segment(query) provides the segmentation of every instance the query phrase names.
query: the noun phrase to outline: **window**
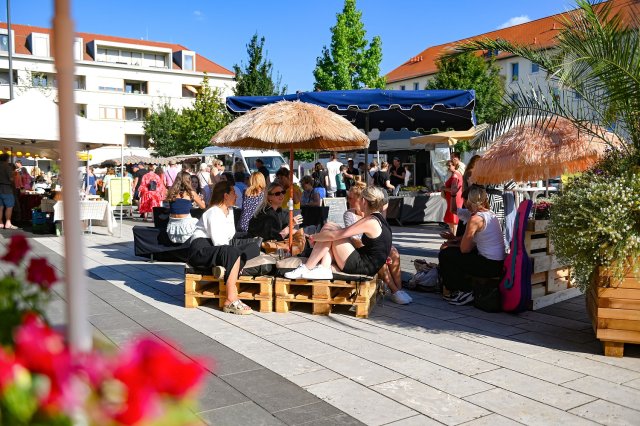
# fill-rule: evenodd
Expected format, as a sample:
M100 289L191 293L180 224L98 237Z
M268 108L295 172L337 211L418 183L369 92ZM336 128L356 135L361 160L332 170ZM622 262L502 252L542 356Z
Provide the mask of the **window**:
M31 49L33 56L46 57L50 57L49 50L49 39L48 35L44 34L40 34L32 33L30 37Z
M74 54L74 59L77 60L83 60L83 39L81 38L76 38L74 41L74 46L73 50Z
M418 82L414 82L413 85L413 90L420 90L419 87L420 86Z
M190 71L194 71L194 59L192 55L184 55L184 59L182 69L185 70Z
M33 73L32 76L32 86L35 87L48 87L52 85L53 85L52 82L47 74L39 73Z
M401 85L400 88L400 90L406 90L406 86L405 85Z
M126 134L125 137L126 142L127 146L131 147L135 147L144 148L145 146L144 139L144 135L130 134Z
M145 119L148 110L144 108L125 108L125 120L130 121L142 121Z
M111 120L123 120L123 112L121 107L99 106L100 119Z
M531 67L531 73L538 73L539 71L539 64L535 63L532 62Z
M7 70L0 70L0 85L8 85L10 81L9 76L9 71ZM13 72L13 83L15 86L18 82L17 72L15 69Z
M512 63L511 66L511 81L513 82L518 81L519 73L519 64L517 63Z
M8 35L6 34L0 34L0 52L7 52L9 51L9 47L8 46L9 42Z
M145 82L133 81L125 81L124 84L124 92L127 93L142 94L146 94L147 92L147 83Z
M76 76L74 80L74 89L77 90L85 90L86 88L86 80L85 76Z

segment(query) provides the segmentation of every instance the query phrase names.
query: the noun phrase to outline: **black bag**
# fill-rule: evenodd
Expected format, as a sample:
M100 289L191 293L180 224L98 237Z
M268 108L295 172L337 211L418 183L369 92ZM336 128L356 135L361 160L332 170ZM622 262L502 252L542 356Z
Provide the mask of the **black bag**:
M157 188L157 182L154 180L153 180L148 183L148 190L151 191L155 191Z
M477 282L473 289L474 305L477 308L490 313L502 312L501 295L499 289L499 280L488 279Z

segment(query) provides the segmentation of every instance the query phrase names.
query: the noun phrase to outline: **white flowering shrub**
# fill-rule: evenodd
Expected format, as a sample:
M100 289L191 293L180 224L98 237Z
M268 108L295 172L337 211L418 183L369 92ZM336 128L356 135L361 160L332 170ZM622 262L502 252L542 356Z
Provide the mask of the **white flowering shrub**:
M606 161L597 168L571 180L564 188L563 194L554 197L550 215L549 234L559 258L574 267L577 284L584 293L591 282L592 275L598 266L607 266L613 277L621 278L627 270L640 268L640 169L635 162L624 161L616 165Z

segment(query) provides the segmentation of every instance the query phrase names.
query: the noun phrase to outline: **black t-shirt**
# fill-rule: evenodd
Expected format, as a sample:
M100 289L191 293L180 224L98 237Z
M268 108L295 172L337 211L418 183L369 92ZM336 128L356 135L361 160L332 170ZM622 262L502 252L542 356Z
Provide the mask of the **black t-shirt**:
M314 180L314 188L323 187L321 188L326 188L325 179L325 177L328 177L328 174L326 170L321 170L323 171L316 171L312 173L312 176Z
M354 176L354 179L345 178L345 184L348 191L355 183L355 176L359 176L359 170L356 168L347 168L346 173L350 175Z
M148 170L144 168L141 168L134 174L134 178L138 178L135 189L135 191L138 191L142 180L143 176L148 173Z
M379 187L386 191L388 189L386 185L386 181L390 180L389 175L389 173L385 171L377 171L373 176L373 181L375 186Z
M275 240L280 241L284 240L280 233L288 223L281 208L275 210L269 206L265 211L259 213L250 219L247 232L250 237L262 237L264 241Z
M392 166L389 170L390 180L390 182L394 187L398 185L404 185L404 178L405 171L403 167L401 166L400 166L396 168ZM400 178L393 175L395 173L396 173L402 176L403 176L403 178Z
M259 166L258 171L263 174L266 183L270 183L270 174L268 169L264 165L260 167Z

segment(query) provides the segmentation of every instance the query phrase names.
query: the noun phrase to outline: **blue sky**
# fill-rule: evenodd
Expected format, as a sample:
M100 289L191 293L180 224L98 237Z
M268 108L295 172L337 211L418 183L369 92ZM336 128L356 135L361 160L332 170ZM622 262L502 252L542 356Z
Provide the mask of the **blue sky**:
M269 57L290 91L312 89L316 57L320 55L323 45L330 44L330 27L335 24L337 13L342 10L343 0L245 0L241 1L201 0L168 1L164 0L72 0L76 31L169 42L182 44L227 68L246 60L246 45L255 32L265 37ZM536 19L571 9L574 3L569 0L459 0L455 1L427 0L359 0L357 6L362 12L368 39L377 34L382 38L383 47L382 74L387 73L427 47L490 31L509 23ZM11 5L12 23L50 27L54 0L12 0ZM6 3L0 0L0 21L6 22Z

